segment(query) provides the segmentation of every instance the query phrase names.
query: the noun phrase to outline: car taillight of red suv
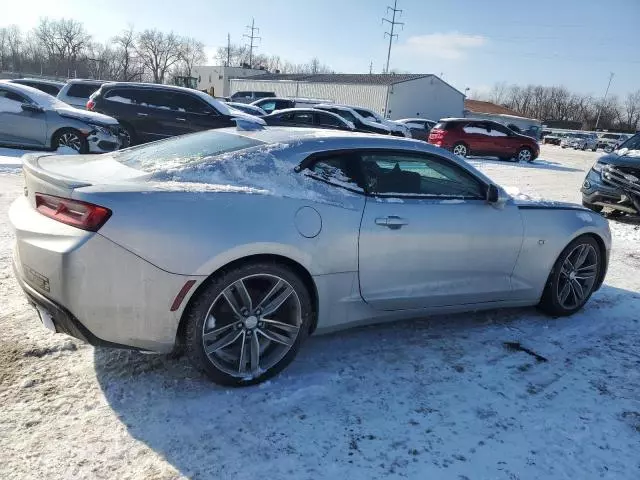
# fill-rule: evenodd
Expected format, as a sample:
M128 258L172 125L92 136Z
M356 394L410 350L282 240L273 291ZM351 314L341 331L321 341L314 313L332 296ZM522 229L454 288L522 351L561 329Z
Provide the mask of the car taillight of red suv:
M438 128L438 125L434 126L429 133L429 140L428 140L431 145L435 145L436 147L440 147L443 145L445 138L448 132L442 128Z

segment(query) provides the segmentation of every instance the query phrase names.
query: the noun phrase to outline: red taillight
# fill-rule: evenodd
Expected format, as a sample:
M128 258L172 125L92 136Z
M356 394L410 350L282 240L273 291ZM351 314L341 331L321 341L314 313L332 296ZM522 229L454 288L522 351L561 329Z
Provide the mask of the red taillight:
M58 221L75 227L81 229L94 232L98 231L110 217L112 213L110 209L89 203L40 193L35 193L36 208L41 214Z
M92 111L94 110L95 106L95 102L91 99L89 99L86 104L86 109Z

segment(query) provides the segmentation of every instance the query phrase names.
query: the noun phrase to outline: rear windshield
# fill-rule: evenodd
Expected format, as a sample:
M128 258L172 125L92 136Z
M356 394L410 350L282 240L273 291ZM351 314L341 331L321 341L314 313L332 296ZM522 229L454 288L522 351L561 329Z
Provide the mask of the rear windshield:
M71 84L69 88L66 93L67 96L72 97L80 98L84 98L89 99L90 95L100 88L100 85L96 84L80 83L75 84Z
M231 133L210 130L189 135L181 136L123 150L112 154L114 159L127 166L148 172L153 172L187 165L208 157L249 148L265 144L264 142Z

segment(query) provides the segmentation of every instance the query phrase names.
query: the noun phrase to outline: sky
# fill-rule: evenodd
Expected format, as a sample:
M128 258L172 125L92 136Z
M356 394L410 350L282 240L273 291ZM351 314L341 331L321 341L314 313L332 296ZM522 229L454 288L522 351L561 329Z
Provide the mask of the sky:
M610 94L625 95L640 88L640 60L637 24L640 17L640 0L447 0L396 0L403 12L396 20L404 23L397 31L399 38L392 44L390 68L403 72L436 74L460 90L476 94L487 92L495 83L561 85L579 93L603 96L610 72L614 73ZM225 45L228 32L233 42L241 43L252 18L260 29L257 53L275 54L293 63L305 63L315 56L339 73L367 73L372 62L374 72L381 72L385 66L388 44L384 34L389 25L381 21L393 0L190 0L186 1L128 0L112 0L102 3L83 0L23 0L3 3L0 16L0 26L16 24L25 30L35 27L41 17L72 18L81 21L96 40L107 41L131 24L137 31L153 28L194 37L205 44L210 64L216 64L213 55L217 47Z

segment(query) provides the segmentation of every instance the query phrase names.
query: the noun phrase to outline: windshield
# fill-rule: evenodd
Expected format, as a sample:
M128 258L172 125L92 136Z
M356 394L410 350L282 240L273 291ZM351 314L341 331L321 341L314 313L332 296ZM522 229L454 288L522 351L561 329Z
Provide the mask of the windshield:
M611 139L618 140L620 137L620 135L616 134L605 134L600 137L606 139Z
M619 150L623 149L636 150L640 150L640 134L636 134L636 135L632 137L625 142L620 146Z
M367 110L361 109L354 109L358 114L367 119L370 119L375 121L379 121L379 118L371 112Z
M209 157L262 145L264 142L232 133L213 130L209 130L202 132L168 139L123 150L112 154L114 159L127 166L144 171L150 172L183 166Z

